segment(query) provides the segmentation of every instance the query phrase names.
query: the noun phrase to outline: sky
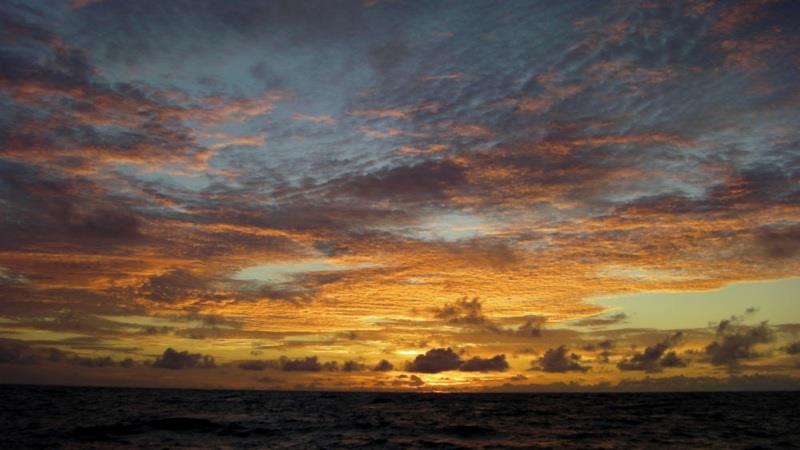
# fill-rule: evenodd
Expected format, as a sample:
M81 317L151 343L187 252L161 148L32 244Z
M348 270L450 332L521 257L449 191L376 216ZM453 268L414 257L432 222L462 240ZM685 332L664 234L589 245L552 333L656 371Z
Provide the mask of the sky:
M443 1L11 0L0 3L0 383L21 383L206 388L460 391L484 390L711 389L800 387L800 2L775 0Z

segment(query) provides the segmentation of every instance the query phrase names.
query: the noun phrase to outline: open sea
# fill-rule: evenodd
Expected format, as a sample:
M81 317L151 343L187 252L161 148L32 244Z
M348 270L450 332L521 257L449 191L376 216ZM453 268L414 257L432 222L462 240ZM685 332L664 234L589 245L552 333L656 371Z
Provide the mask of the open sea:
M718 448L723 449L800 448L800 392L565 394L439 394L230 391L16 386L0 386L0 449L29 448L56 449L179 448L465 448L476 449L515 448Z

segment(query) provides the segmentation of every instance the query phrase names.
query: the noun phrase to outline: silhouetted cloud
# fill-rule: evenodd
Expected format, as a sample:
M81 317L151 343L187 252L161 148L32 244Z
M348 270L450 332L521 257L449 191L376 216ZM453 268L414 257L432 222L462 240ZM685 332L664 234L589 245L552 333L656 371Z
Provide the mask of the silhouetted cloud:
M349 360L342 364L342 372L358 372L366 370L366 365L362 363L355 361Z
M547 372L562 372L577 371L584 372L590 369L579 364L581 357L575 353L567 354L568 350L566 346L562 345L556 348L547 350L541 358L537 360L538 367L533 368Z
M320 362L317 356L311 356L298 359L293 359L285 357L280 357L280 368L284 371L307 371L311 372L326 371L335 371L339 369L337 361Z
M480 325L488 322L488 318L483 315L480 299L476 297L470 300L466 297L457 300L454 304L446 303L443 307L434 309L435 317L454 324L461 324Z
M410 372L429 373L436 373L453 370L486 372L495 371L506 371L509 367L505 355L500 354L489 358L484 358L477 356L465 361L451 348L434 348L421 355L418 355L413 361L406 363L406 370Z
M384 359L380 361L372 368L372 371L379 372L385 372L394 370L394 365L390 362Z
M29 365L45 363L45 362L66 364L91 368L100 368L115 367L130 368L137 364L133 359L127 358L118 361L109 356L99 356L95 357L83 356L71 351L65 351L55 347L33 346L24 341L0 338L0 363Z
M768 325L766 321L763 321L758 326L752 327L741 325L734 328L730 327L725 327L721 330L718 329L721 339L713 342L705 348L705 352L710 358L711 364L719 366L726 365L733 369L737 368L740 360L745 359L750 359L758 356L754 349L756 345L770 342L774 339L774 334Z
M167 348L151 365L151 367L176 370L181 369L202 368L204 369L216 367L215 360L212 356L198 353L190 353L187 351L177 351L171 348Z
M678 357L675 352L664 353L671 347L675 345L683 338L683 332L678 332L673 335L668 337L663 341L653 346L647 346L645 350L621 361L616 365L620 370L629 371L636 371L657 372L661 370L665 367L683 367L687 364Z
M423 355L419 355L411 362L407 365L406 370L411 372L432 373L436 373L451 370L455 370L459 368L463 362L459 355L454 352L451 348L435 348L428 351Z
M243 370L259 371L267 369L272 369L280 367L275 361L267 360L250 360L248 361L243 361L239 363L238 367Z
M412 374L411 376L401 375L399 376L390 383L394 386L420 387L425 385L424 380L417 376Z
M463 371L476 371L481 372L504 371L509 368L509 364L507 363L505 355L500 354L490 358L482 358L477 356L463 362L463 363L458 370Z

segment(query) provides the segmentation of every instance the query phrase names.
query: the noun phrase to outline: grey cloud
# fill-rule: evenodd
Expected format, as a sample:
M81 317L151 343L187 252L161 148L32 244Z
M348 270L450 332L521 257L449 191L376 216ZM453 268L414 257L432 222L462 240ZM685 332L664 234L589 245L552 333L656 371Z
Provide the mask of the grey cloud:
M132 367L136 364L133 359L129 358L118 361L109 356L103 356L93 357L83 356L71 351L66 351L53 347L33 346L26 342L17 340L0 338L0 364L40 364L45 362L66 364L91 368L120 367L127 368Z
M577 326L583 326L592 327L612 325L618 323L625 321L627 319L627 315L623 312L621 312L605 317L594 317L580 320L574 324Z
M668 337L663 341L653 346L647 346L645 350L621 361L616 365L620 370L627 371L636 371L657 372L661 370L665 367L681 367L685 366L685 362L680 359L675 352L671 352L665 355L665 352L680 341L683 336L683 332L678 332L673 335Z
M759 355L755 351L756 345L771 342L774 338L774 334L765 321L754 327L742 325L734 328L726 328L722 330L720 340L712 342L705 349L706 354L710 357L710 361L712 365L721 366L727 366L731 369L737 368L740 360L754 358Z
M579 364L581 357L575 353L567 354L568 350L566 346L562 345L554 349L548 349L542 357L537 360L538 367L533 368L548 372L567 372L574 371L585 372L590 369Z
M243 370L258 371L269 369L274 369L279 367L279 365L276 361L266 360L250 360L244 361L238 364L238 367Z
M411 362L407 365L406 370L411 372L434 373L458 369L463 362L458 354L457 354L450 348L435 348L428 351L423 355L419 355Z
M362 363L355 361L349 360L342 364L342 372L358 372L366 370L366 365Z
M500 354L490 358L482 358L477 356L465 361L459 368L460 371L473 372L501 372L508 369L509 365L504 354Z
M158 356L151 366L155 368L169 369L173 370L199 368L207 369L216 367L214 357L197 353L190 353L187 351L177 351L171 348L167 348L162 355Z
M425 385L425 382L421 378L413 374L409 376L401 375L395 379L390 383L394 386L420 387Z
M464 297L451 304L446 302L441 308L437 308L433 311L435 317L453 324L457 324L480 325L488 322L488 318L483 315L480 299L476 297L470 300L466 297Z
M327 371L334 371L338 370L338 363L334 361L324 362L320 362L317 356L311 356L298 359L293 359L285 357L279 358L281 370L290 372L295 371L308 371L312 372Z
M380 361L372 368L372 371L379 372L385 372L394 370L394 365L390 362L384 359Z

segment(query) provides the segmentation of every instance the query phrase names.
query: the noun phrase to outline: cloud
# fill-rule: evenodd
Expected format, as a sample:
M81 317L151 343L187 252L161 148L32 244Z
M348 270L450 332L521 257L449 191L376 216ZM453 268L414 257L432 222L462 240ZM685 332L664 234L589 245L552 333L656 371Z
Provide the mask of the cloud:
M242 361L238 366L241 370L259 371L267 369L274 369L279 367L279 365L276 361L266 360L249 360L247 361Z
M445 198L448 190L457 188L466 181L465 168L450 160L431 160L408 166L399 166L378 171L368 175L354 177L340 181L341 185L336 191L340 193L367 199L384 199L408 202L421 201L425 202Z
M435 373L458 369L463 362L459 356L450 348L435 348L428 351L423 355L418 355L412 362L408 363L406 370L410 372L431 373Z
M621 361L616 365L620 370L627 371L636 371L657 372L661 371L663 367L683 367L686 365L685 361L681 360L674 351L664 354L667 350L677 344L683 337L683 332L678 332L673 335L668 337L661 342L653 346L647 346L645 350Z
M583 349L587 351L594 351L598 349L605 350L605 351L609 350L614 347L614 341L610 340L611 339L607 339L595 343L591 343L584 346Z
M296 359L292 359L285 357L281 357L279 361L281 370L291 372L303 372L336 371L340 368L336 361L322 362L319 361L317 356L310 356L304 358Z
M487 317L483 315L480 299L476 297L470 300L466 297L464 297L452 304L446 303L443 307L434 309L434 316L439 319L447 321L448 323L457 324L480 325L488 322Z
M710 358L710 364L717 366L727 366L731 369L735 369L739 366L739 361L745 359L750 359L760 356L755 351L755 347L759 344L771 342L774 338L774 334L768 325L765 321L754 327L742 325L735 327L725 327L719 332L721 339L706 346L705 351Z
M500 372L508 370L509 364L507 363L505 355L501 354L502 355L497 355L491 358L482 358L477 356L463 362L463 363L457 370L469 372Z
M362 363L355 361L350 360L343 363L342 368L342 372L360 372L366 370L366 365Z
M580 320L575 323L576 326L587 326L592 327L613 325L624 321L627 319L627 315L623 311L606 317L596 317L584 319Z
M757 241L767 256L778 259L787 259L800 254L800 225L793 226L773 227L763 228L758 232Z
M391 384L394 386L420 387L425 385L424 380L417 376L413 374L409 376L403 375L398 376L396 379L392 380Z
M385 372L394 370L394 365L390 362L384 359L380 361L372 368L372 371L379 372Z
M187 351L177 351L171 348L167 348L151 365L151 367L158 368L176 370L183 369L202 368L204 369L217 367L216 366L214 357L197 353L190 353Z
M31 364L35 364L39 362L39 356L33 351L31 349L29 345L23 342L9 339L0 339L0 363Z
M24 341L11 339L0 338L0 363L31 365L46 363L58 363L91 368L102 368L113 367L130 368L137 364L129 357L122 360L116 360L109 356L87 357L71 351L65 351L55 347L49 347L33 346Z
M567 355L568 350L566 346L562 345L554 349L548 349L542 357L537 360L538 366L534 368L540 370L547 372L555 372L560 373L574 371L585 372L590 369L579 364L581 357L574 353Z

